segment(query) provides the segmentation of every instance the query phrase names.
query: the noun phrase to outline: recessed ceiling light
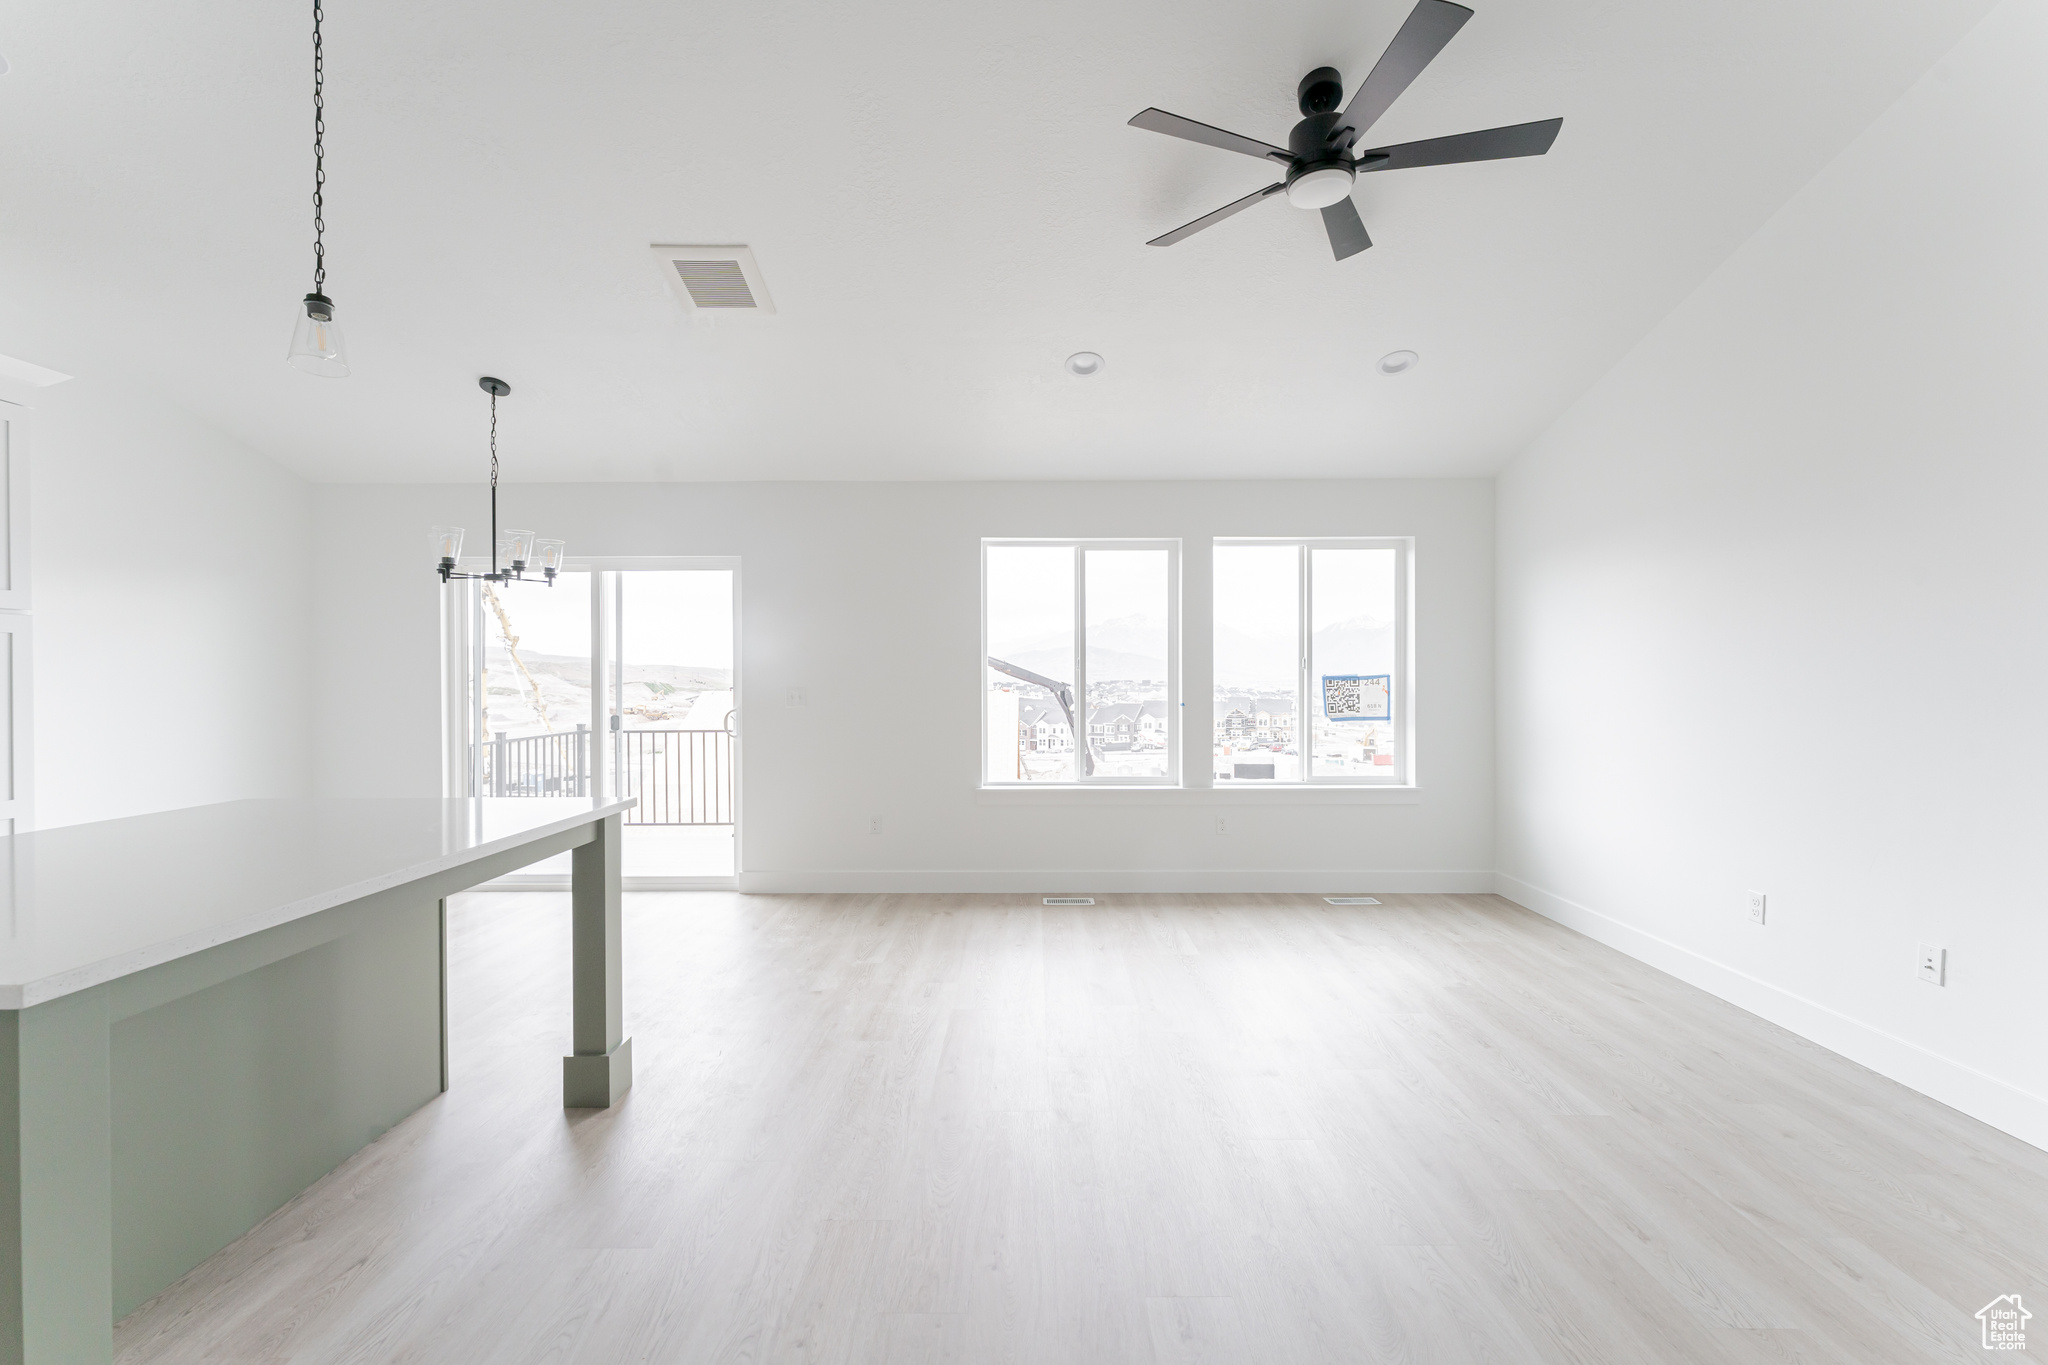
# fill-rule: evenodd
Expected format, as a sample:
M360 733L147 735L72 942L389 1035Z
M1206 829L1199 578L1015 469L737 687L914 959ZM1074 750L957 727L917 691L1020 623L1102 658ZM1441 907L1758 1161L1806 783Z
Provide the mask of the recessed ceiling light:
M1085 377L1096 374L1102 370L1105 362L1098 353L1084 351L1071 354L1065 362L1066 367L1073 375Z
M1419 355L1411 350L1397 350L1382 357L1378 363L1378 368L1381 373L1387 375L1395 375L1403 373L1415 367L1419 362Z

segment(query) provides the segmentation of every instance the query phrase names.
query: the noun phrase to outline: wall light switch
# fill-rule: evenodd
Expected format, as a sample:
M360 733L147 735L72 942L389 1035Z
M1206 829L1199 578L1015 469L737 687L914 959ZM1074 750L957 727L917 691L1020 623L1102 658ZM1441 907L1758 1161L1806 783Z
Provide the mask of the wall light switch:
M1945 984L1945 948L1924 944L1918 947L1917 972L1919 979L1926 983L1941 986Z
M1752 890L1747 893L1747 902L1749 918L1752 922L1760 925L1765 923L1766 917L1766 896L1764 892Z
M785 697L785 706L792 708L798 708L807 706L807 693L804 687L793 687L786 690Z

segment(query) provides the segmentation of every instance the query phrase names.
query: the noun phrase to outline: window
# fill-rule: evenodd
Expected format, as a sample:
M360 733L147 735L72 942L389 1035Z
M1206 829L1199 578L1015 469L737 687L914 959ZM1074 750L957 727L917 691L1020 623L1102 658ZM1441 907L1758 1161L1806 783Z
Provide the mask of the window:
M984 784L1178 785L1178 541L984 541Z
M1375 540L1218 540L1214 547L1214 775L1217 786L1257 786L1290 783L1405 784L1411 779L1407 740L1407 584L1409 541Z

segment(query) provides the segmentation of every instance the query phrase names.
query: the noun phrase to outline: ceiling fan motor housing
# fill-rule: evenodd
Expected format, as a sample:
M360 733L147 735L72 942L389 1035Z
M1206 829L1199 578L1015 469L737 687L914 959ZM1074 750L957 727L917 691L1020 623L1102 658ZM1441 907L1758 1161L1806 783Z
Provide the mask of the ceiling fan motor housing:
M1295 158L1285 182L1288 201L1298 208L1320 209L1349 195L1354 175L1353 164L1348 154L1348 139L1332 140L1332 134L1344 125L1341 113L1335 111L1308 115L1289 134L1289 152Z
M1339 133L1350 126L1340 111L1333 111L1304 117L1289 133L1288 150L1296 160L1306 162L1343 161L1352 138Z

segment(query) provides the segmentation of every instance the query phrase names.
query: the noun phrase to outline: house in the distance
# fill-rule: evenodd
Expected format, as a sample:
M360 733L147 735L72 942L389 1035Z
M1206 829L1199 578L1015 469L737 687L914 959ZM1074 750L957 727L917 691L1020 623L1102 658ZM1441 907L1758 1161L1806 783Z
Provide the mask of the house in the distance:
M1292 741L1295 731L1295 706L1292 697L1272 697L1257 699L1252 715L1255 738L1264 741L1284 743Z
M1050 701L1021 701L1018 708L1019 746L1022 752L1056 753L1072 751L1074 744L1072 732L1060 707Z
M1091 743L1104 752L1136 748L1163 747L1166 741L1167 717L1165 701L1151 701L1115 703L1094 708L1089 715L1088 730Z
M1248 743L1256 727L1253 699L1247 694L1231 694L1216 697L1214 705L1214 719L1215 741L1220 744Z

